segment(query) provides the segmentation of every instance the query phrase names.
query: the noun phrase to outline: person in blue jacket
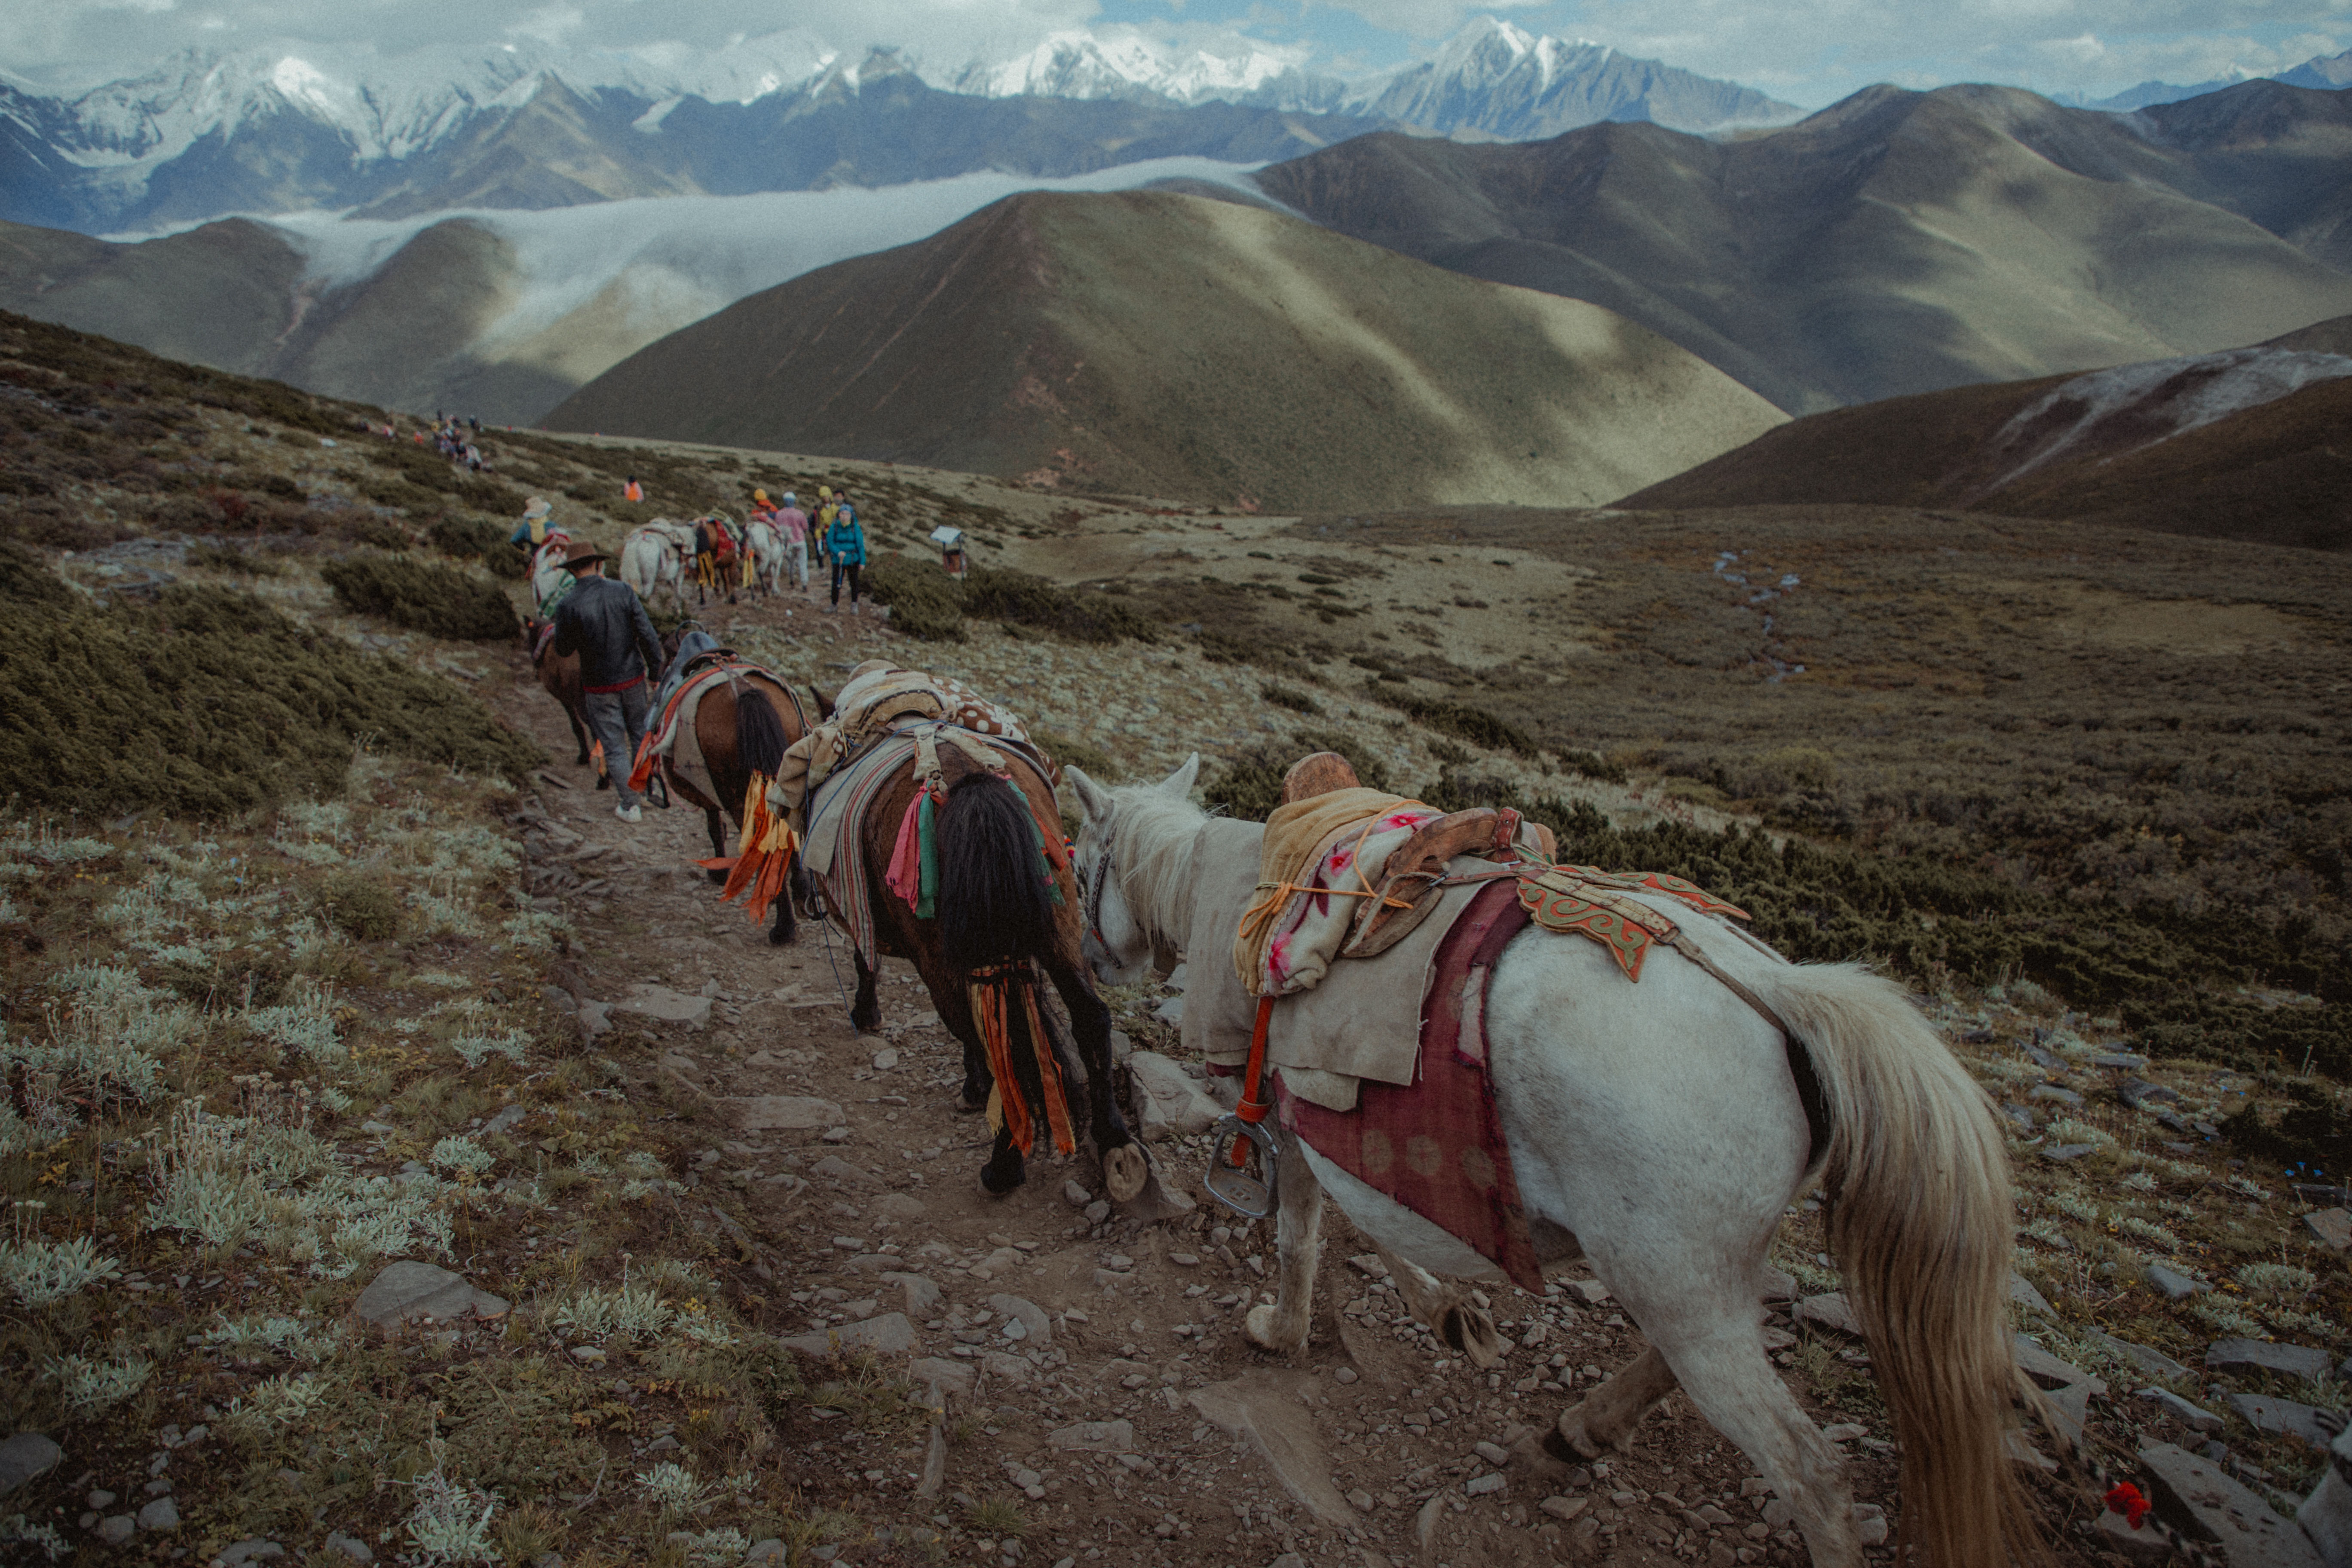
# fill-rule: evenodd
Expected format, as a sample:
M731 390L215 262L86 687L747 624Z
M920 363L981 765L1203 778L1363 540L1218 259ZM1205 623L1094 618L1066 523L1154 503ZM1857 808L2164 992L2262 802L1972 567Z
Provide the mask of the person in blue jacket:
M859 603L862 571L867 558L866 536L850 499L845 491L836 495L834 519L824 533L824 548L832 568L830 613L837 614L845 576L849 586L852 615L863 615Z

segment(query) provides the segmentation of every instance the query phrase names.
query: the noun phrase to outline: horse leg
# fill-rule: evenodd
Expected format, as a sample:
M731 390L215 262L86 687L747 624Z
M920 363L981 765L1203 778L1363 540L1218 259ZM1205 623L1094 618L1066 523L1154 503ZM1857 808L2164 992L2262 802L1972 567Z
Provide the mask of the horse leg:
M851 1015L852 1026L862 1036L878 1033L881 1023L877 987L877 976L876 970L868 965L863 953L853 952L858 984Z
M1584 1458L1599 1458L1605 1449L1629 1450L1633 1435L1645 1415L1675 1388L1678 1381L1664 1357L1654 1346L1647 1347L1633 1361L1609 1376L1599 1387L1558 1418L1558 1435L1570 1449Z
M773 901L773 915L768 938L772 945L780 946L791 943L795 934L795 921L791 887L793 877L800 872L799 859L796 852L786 871L786 888Z
M577 747L577 765L588 765L592 761L591 742L589 732L578 707L571 701L563 701L562 706Z
M1310 1335L1313 1291L1318 1270L1323 1192L1296 1138L1286 1139L1277 1158L1279 1197L1276 1227L1279 1284L1276 1304L1253 1306L1244 1319L1244 1333L1260 1349L1291 1354L1305 1350Z
M707 831L712 847L714 858L725 858L727 852L724 833L724 821L721 811L716 807L705 807ZM723 885L730 876L727 869L707 869L707 874L711 883Z
M1491 1366L1500 1356L1500 1334L1490 1314L1477 1306L1459 1289L1441 1281L1425 1269L1373 1241L1374 1249L1390 1268L1391 1277L1408 1310L1452 1349L1463 1354L1480 1369Z
M961 1113L974 1113L985 1110L994 1079L961 977L941 965L925 968L924 977L942 1024L962 1047L964 1079L956 1108Z
M1087 1074L1091 1135L1102 1161L1106 1185L1114 1202L1129 1203L1140 1194L1150 1176L1149 1165L1116 1103L1109 1048L1110 1016L1083 966L1057 951L1041 955L1040 963L1062 998L1071 1021L1073 1039Z

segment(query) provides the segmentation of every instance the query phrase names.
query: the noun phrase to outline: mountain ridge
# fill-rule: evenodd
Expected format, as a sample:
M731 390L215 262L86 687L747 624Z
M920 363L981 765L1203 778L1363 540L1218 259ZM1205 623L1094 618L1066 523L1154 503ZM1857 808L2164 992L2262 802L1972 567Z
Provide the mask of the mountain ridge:
M1672 468L1674 451L1717 451L1781 416L1705 363L1597 307L1465 279L1269 210L1160 192L1013 195L919 243L835 264L740 301L617 363L549 415L547 427L945 466L1057 486L1210 500L1255 510L1456 500L1560 504L1598 501L1616 472Z

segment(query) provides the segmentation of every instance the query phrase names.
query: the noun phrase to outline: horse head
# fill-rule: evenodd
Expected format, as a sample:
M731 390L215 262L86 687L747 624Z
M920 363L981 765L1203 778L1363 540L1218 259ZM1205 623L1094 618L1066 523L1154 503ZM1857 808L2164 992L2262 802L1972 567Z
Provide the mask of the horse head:
M1151 973L1162 944L1129 903L1128 878L1137 864L1136 845L1120 843L1122 823L1139 815L1137 807L1165 799L1187 803L1201 765L1197 752L1158 784L1111 789L1098 784L1074 763L1062 771L1085 816L1072 857L1085 896L1085 927L1082 951L1100 984L1114 985L1135 984Z

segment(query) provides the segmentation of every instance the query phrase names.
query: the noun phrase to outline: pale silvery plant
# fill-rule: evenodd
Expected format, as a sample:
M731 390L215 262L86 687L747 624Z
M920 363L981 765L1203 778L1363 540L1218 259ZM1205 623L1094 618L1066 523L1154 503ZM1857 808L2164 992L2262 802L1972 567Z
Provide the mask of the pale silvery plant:
M257 1434L278 1434L291 1428L326 1400L329 1391L327 1384L314 1373L280 1373L257 1384L228 1408L227 1419Z
M742 1562L753 1543L740 1531L730 1527L683 1534L682 1542L687 1568L734 1568Z
M436 1467L413 1482L417 1500L404 1526L425 1564L496 1563L499 1555L488 1537L488 1526L497 1508L497 1496L447 1478L436 1454Z
M261 1038L320 1062L338 1063L348 1059L349 1051L338 1035L333 1017L334 1005L331 987L299 980L292 1001L245 1011L245 1024Z
M0 1244L0 1285L4 1285L26 1308L43 1307L70 1298L89 1286L118 1277L121 1269L118 1260L98 1254L93 1237L82 1237L57 1243L35 1237Z
M268 1215L268 1194L249 1168L240 1137L249 1126L246 1119L216 1117L206 1112L201 1096L174 1105L167 1129L154 1135L151 1168L159 1189L148 1205L147 1225L149 1229L170 1229L194 1234L213 1247L227 1247L245 1240Z
M675 1462L665 1461L635 1478L640 1494L661 1510L667 1522L689 1512L702 1498L705 1489L691 1471Z
M496 1157L467 1135L454 1134L440 1139L426 1157L426 1163L436 1168L481 1176L495 1167Z
M552 1320L555 1326L575 1335L602 1342L615 1339L627 1342L656 1338L671 1324L676 1312L652 1288L632 1285L625 1280L618 1289L590 1288L581 1290L558 1309Z
M299 1320L278 1315L247 1315L234 1319L219 1316L216 1326L200 1336L206 1344L244 1351L265 1351L305 1362L317 1363L332 1356L341 1342L341 1331L334 1327L315 1325Z
M530 1035L519 1029L509 1028L494 1036L479 1034L461 1037L451 1041L452 1047L464 1060L468 1069L478 1068L488 1056L494 1054L503 1056L518 1067L526 1065L525 1051L533 1043Z
M136 1354L105 1358L69 1354L50 1360L43 1369L60 1383L63 1399L69 1412L81 1415L93 1415L131 1396L144 1385L153 1370L152 1361Z

